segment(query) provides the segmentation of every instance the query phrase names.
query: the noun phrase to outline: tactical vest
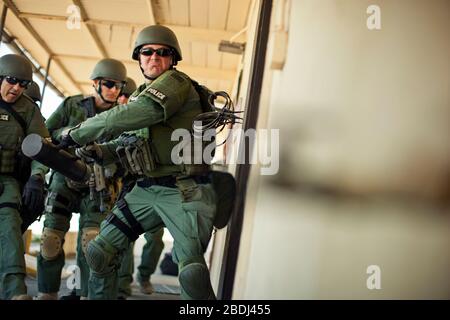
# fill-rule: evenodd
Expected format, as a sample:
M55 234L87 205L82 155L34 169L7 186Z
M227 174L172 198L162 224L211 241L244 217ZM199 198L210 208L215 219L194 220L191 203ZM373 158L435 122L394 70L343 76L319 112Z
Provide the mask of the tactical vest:
M62 102L60 107L52 114L46 122L46 126L47 126L51 134L54 139L56 138L53 132L63 127L73 127L79 124L87 119L87 118L95 116L96 113L95 108L95 103L94 98L90 96L86 97L82 95L76 95L74 96L68 97Z
M9 174L13 173L17 162L17 157L21 147L21 144L26 135L21 126L10 113L1 108L0 107L0 174ZM17 101L12 106L15 111L21 116L27 125L28 128L35 113L38 109L37 105L27 96L21 95Z
M155 177L183 173L186 166L182 165L175 165L171 160L171 153L173 149L179 142L170 140L174 130L182 128L191 131L193 118L202 112L199 96L193 86L189 77L183 73L176 70L168 70L151 83L147 85L140 86L130 99L130 101L138 99L141 95L145 94L161 106L164 110L165 118L163 122L154 125L147 129L134 131L139 136L148 137L148 141L151 145L150 149L154 151L157 165L156 169L148 175Z
M61 103L62 107L58 108L55 112L56 113L49 118L46 123L54 139L53 132L63 127L73 127L83 122L90 117L94 117L97 113L95 105L95 98L91 96L76 95L68 97ZM80 190L89 188L86 183L79 183L66 179L68 184L71 188ZM114 165L107 166L107 170L115 172L117 167ZM114 182L114 180L107 177L108 178L106 182L108 186ZM59 119L63 119L62 123L59 122ZM115 106L114 104L111 108Z

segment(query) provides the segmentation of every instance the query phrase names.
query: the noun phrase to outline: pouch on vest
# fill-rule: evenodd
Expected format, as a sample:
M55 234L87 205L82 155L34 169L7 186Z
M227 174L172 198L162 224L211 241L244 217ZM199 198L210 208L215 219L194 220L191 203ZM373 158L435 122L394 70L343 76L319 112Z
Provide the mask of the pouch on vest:
M119 142L119 147L117 147L116 152L123 167L131 174L139 176L145 175L146 176L156 169L157 165L157 160L156 153L152 147L150 140L139 137L134 134L121 134Z
M190 202L194 200L198 194L199 192L199 187L197 183L192 179L188 177L177 177L175 185L176 185L181 193L182 201L185 202Z
M20 187L21 192L23 192L23 189L31 174L31 165L32 159L29 158L24 155L21 149L17 152L15 171L14 169L14 175L17 179L19 181Z
M19 181L21 193L25 184L30 176L31 172L31 159L25 156L22 152L21 147L17 151L15 161L14 171L13 176ZM22 129L24 137L27 133L27 124L25 120L19 113L17 113L11 105L0 100L0 107L8 112L15 119ZM19 138L19 146L21 143L22 138Z
M227 225L234 207L235 200L236 194L236 182L234 177L230 173L217 171L211 171L210 176L213 187L216 193L216 214L214 219L213 224L217 229L221 229Z

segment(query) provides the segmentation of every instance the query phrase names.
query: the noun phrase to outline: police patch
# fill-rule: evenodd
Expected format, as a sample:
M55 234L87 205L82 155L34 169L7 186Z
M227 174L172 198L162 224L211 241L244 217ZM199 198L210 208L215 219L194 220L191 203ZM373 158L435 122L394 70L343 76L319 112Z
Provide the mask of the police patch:
M0 116L0 120L4 121L8 121L9 119L9 115L7 114L1 114Z
M156 98L162 102L164 102L166 100L167 96L163 93L159 91L156 89L150 87L147 91Z

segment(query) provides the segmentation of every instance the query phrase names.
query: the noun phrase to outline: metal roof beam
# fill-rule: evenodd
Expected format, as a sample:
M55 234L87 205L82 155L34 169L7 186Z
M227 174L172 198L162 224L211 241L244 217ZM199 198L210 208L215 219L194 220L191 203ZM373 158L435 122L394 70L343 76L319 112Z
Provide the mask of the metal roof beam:
M2 37L2 42L3 42L11 46L12 50L18 54L22 54L23 55L29 60L22 48L17 44L15 39L14 39L4 31ZM42 70L43 70L43 68L40 64L39 66L35 68L34 72L38 78L42 80L44 83L45 79L45 75ZM53 82L49 81L47 83L59 96L64 97L64 93L58 88L57 88ZM30 63L32 63L31 60Z
M107 58L109 57L106 50L97 33L94 26L93 26L89 24L85 23L90 35L93 40L95 45L103 58ZM80 10L81 20L84 22L88 21L89 19L87 15L86 11L80 0L72 0L73 4L77 6Z
M51 57L54 56L51 50L47 44L37 32L27 19L21 17L18 9L15 5L11 0L3 0L4 3L19 20L22 24L33 37L46 52L50 58ZM74 79L65 67L55 58L54 62L79 91L82 91L81 88Z
M245 41L246 37L246 33L242 33L237 38L233 38L237 33L223 30L203 28L189 27L177 25L165 25L174 31L178 38L184 41L195 41L215 44L219 44L221 40L230 40L232 37L234 41L241 42ZM140 29L142 29L150 24L141 24L110 20L87 19L82 21L88 26L91 25L105 25L109 26L112 25ZM29 18L52 20L67 21L67 17L63 16L40 14L30 13L21 13L20 16L24 18L31 19Z
M155 23L155 18L152 5L151 2L151 0L146 0L147 8L148 6L149 18L149 23L150 25L154 25L156 22Z

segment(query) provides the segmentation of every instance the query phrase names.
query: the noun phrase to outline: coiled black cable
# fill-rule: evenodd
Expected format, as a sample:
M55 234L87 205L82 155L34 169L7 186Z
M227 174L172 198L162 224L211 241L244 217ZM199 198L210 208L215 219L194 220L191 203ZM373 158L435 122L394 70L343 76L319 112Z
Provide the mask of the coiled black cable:
M242 111L234 111L234 106L233 102L227 93L223 91L217 91L210 95L208 99L209 108L213 111L201 113L194 118L192 127L194 136L201 137L207 130L212 129L216 129L216 134L221 133L228 124L234 125L236 123L242 123L243 118L236 114L244 112ZM220 108L215 106L214 102L219 96L225 99L224 107ZM229 137L230 133L229 133L226 139L221 143L216 145L216 147L221 145L225 143Z

